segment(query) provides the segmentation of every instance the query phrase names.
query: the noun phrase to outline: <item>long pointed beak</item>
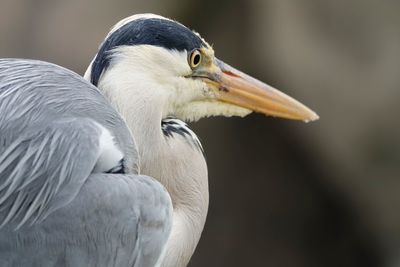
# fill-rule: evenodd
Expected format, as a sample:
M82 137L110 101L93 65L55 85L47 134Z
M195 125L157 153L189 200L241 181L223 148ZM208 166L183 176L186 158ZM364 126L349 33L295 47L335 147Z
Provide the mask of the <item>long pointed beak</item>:
M268 85L238 70L219 60L216 60L216 64L219 70L213 74L210 78L212 85L218 89L217 98L221 101L249 109L253 111L276 117L296 120L311 121L317 120L319 117L316 113L301 103L291 97Z

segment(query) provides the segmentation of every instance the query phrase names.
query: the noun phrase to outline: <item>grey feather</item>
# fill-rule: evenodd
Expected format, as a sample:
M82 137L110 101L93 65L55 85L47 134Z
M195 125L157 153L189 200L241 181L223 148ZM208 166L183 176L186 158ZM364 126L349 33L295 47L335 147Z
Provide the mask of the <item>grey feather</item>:
M171 202L168 194L162 186L152 178L137 175L139 159L134 141L124 121L97 89L75 73L49 63L29 60L1 59L0 65L0 266L154 266L168 238L171 227ZM99 157L100 136L104 127L113 135L115 144L124 156L123 161L129 174L93 174L93 169Z
M11 128L17 132L22 132L26 127L57 120L64 117L81 118L90 118L106 128L114 135L117 144L121 144L120 148L126 156L126 164L130 172L135 173L139 172L137 151L130 132L122 118L96 88L77 74L56 65L40 61L13 59L0 59L0 129Z
M39 124L24 130L16 136L14 130L7 129L1 130L0 143L0 176L7 179L0 181L0 206L6 206L9 212L1 223L2 226L14 219L18 220L17 229L28 221L32 223L40 219L44 219L52 211L67 204L75 197L82 185L90 174L98 158L99 145L98 141L101 130L91 119L63 118L46 124Z
M73 267L88 266L133 266L137 267L154 266L168 236L171 225L170 214L170 200L163 187L150 177L134 175L108 174L92 174L88 178L75 198L67 205L55 211L42 222L23 227L17 231L13 231L15 224L11 223L5 226L0 232L0 266L36 266L40 267L55 266L69 266Z

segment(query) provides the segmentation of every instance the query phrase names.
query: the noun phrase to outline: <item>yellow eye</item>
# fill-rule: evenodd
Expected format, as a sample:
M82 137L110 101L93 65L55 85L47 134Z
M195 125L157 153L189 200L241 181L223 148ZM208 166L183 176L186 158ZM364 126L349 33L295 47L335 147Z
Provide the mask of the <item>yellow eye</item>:
M202 55L200 51L198 50L193 50L190 55L189 58L189 62L190 66L192 69L198 67L201 63L202 59Z

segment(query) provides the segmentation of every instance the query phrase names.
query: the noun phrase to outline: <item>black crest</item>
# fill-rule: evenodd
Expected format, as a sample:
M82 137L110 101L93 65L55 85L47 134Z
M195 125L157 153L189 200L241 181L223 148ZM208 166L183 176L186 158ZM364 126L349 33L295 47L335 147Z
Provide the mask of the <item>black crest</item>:
M146 44L158 46L170 49L174 49L180 51L190 51L194 49L206 46L199 36L195 34L189 29L179 23L165 19L155 18L143 18L134 20L124 25L111 34L104 42L101 46L92 66L91 75L91 83L97 86L99 80L101 75L107 68L110 62L110 51L116 47L125 45L129 46Z

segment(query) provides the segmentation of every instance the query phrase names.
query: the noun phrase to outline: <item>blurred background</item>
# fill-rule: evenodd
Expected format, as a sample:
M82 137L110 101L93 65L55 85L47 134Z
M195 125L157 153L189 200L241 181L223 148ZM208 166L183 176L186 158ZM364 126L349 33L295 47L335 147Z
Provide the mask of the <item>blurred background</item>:
M321 120L309 124L275 119L253 114L246 118L216 118L204 119L192 125L204 145L209 168L210 196L209 215L202 238L189 266L258 266L299 267L378 266L391 267L400 265L400 124L396 114L400 114L400 2L391 0L350 0L346 1L302 0L204 0L200 1L102 0L75 0L65 1L43 0L0 0L0 57L33 58L53 62L83 74L110 27L122 18L137 13L150 12L173 18L194 29L213 45L219 58L291 95L318 112Z

